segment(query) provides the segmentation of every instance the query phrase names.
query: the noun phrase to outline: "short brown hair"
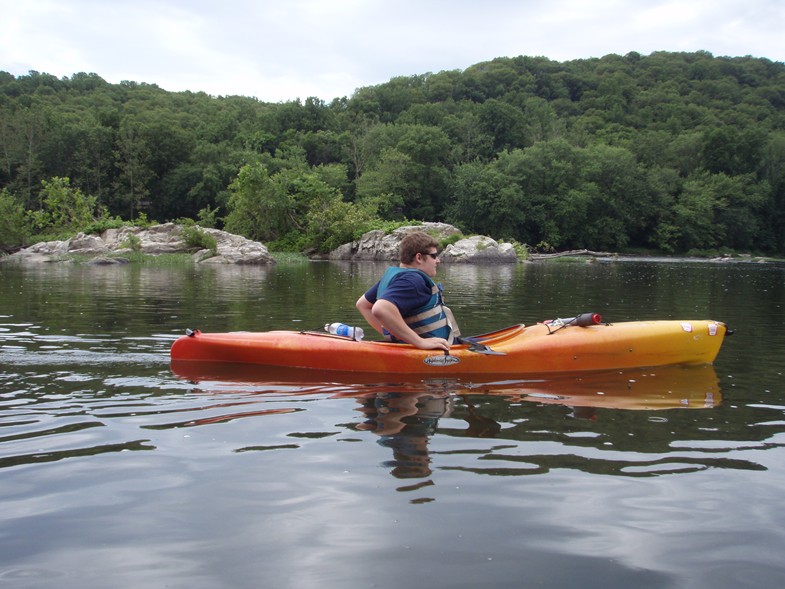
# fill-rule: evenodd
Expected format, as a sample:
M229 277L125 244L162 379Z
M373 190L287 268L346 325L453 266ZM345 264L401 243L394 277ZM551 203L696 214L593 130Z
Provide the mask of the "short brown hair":
M432 248L438 248L438 242L431 236L421 231L415 231L406 235L401 241L399 247L399 259L402 264L411 264L414 260L417 253L425 253Z

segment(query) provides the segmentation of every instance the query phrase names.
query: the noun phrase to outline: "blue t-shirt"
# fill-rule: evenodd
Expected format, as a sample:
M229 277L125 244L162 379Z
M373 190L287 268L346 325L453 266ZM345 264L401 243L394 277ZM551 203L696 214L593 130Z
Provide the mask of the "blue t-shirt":
M416 271L401 272L394 276L383 295L378 298L377 294L380 282L378 282L367 291L364 296L372 305L379 298L384 299L396 305L403 317L410 316L414 310L418 309L429 303L432 295L431 287L420 273Z

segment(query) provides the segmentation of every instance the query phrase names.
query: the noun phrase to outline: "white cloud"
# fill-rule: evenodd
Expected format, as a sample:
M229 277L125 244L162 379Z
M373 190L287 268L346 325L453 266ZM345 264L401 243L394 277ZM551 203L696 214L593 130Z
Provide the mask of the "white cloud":
M393 77L464 68L495 57L524 55L543 56L559 61L602 56L611 53L706 50L716 55L751 55L783 62L785 49L779 38L785 27L785 4L777 0L695 0L691 1L583 0L486 0L482 3L471 0L226 0L220 3L209 0L26 0L0 0L0 69L21 76L31 69L62 77L82 71L95 73L112 83L127 80L158 85L168 90L204 91L214 95L246 94L270 102L317 96L325 100L352 94L358 87L382 83Z

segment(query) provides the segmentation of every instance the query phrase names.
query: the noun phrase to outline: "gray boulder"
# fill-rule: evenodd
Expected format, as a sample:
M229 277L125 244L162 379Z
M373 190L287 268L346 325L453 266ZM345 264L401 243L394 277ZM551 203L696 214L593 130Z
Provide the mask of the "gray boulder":
M506 243L499 243L489 237L483 236L473 236L460 240L453 244L448 245L442 253L441 258L442 262L461 263L514 263L518 261L516 252L512 244Z
M207 264L267 265L275 263L266 246L260 243L245 238L241 236L214 229L203 229L204 232L213 236L217 243L217 255L213 256L211 250L202 250L194 254L195 261Z
M364 234L359 240L339 246L328 255L330 260L374 261L397 261L400 241L409 233L416 231L423 231L432 235L439 241L454 235L460 235L460 231L453 226L445 223L438 223L428 222L420 225L406 226L395 229L392 233L388 234L380 230L375 230Z

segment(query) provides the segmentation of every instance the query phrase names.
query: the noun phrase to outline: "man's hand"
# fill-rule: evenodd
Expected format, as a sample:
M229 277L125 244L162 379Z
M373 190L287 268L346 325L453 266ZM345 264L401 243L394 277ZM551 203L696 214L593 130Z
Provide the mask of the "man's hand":
M440 338L419 338L419 341L414 342L415 346L420 349L438 349L446 351L449 351L450 345L446 339Z

